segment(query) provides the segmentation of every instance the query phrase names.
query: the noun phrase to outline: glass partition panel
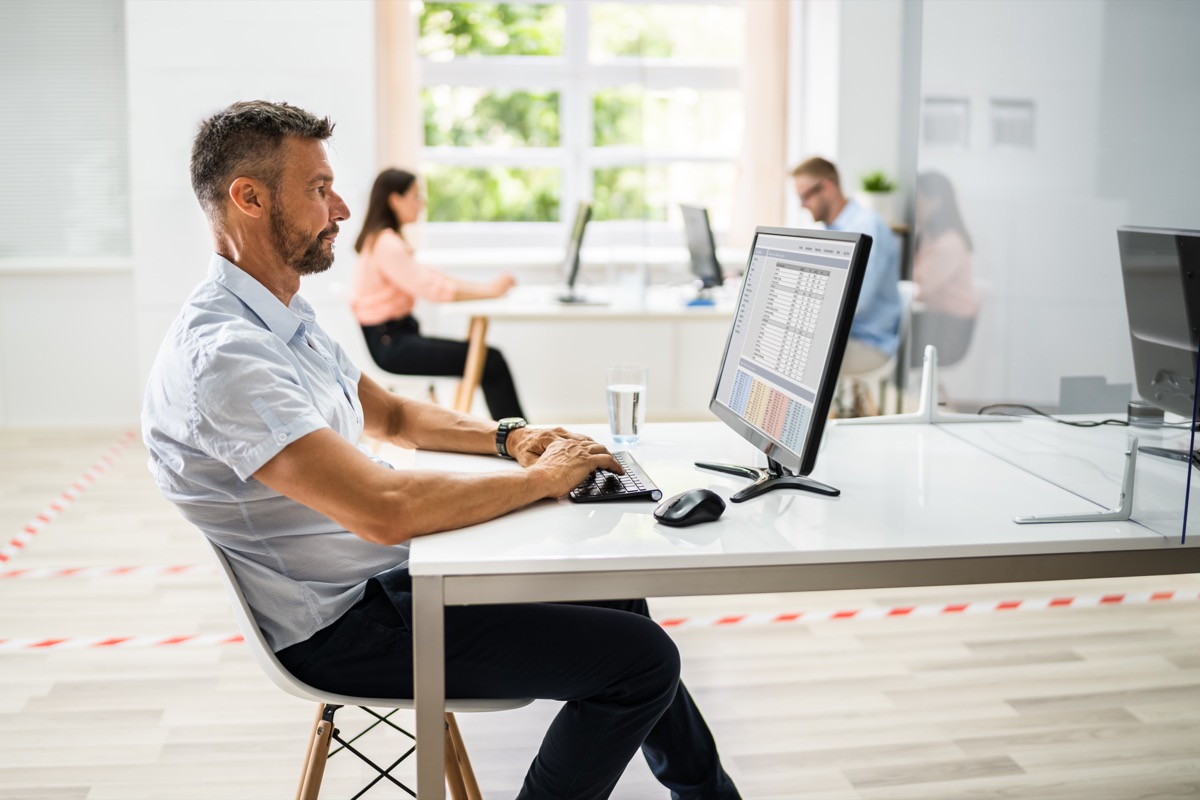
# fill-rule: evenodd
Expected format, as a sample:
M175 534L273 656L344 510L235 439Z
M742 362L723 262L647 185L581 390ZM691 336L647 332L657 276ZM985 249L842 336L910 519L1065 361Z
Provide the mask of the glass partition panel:
M914 370L927 343L938 348L940 398L959 411L1022 415L1019 424L948 425L947 429L1094 503L1101 510L1120 505L1131 435L1138 437L1132 518L1167 537L1184 537L1192 469L1196 338L1189 314L1200 312L1188 279L1187 261L1200 255L1190 237L1145 233L1117 234L1125 226L1165 229L1200 229L1200 196L1191 186L1200 166L1194 131L1200 130L1200 103L1195 102L1200 53L1193 40L1200 27L1200 4L1157 0L1079 0L1065 4L1018 0L926 0L921 7L920 132L914 200L913 278L916 289L912 329ZM1058 510L1030 508L1028 514L1053 514Z

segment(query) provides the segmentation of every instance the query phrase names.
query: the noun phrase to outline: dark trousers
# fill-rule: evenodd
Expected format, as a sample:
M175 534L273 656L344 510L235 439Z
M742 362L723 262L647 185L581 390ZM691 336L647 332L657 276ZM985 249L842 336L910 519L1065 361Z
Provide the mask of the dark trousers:
M600 800L608 797L639 746L653 772L677 800L734 800L741 797L721 765L714 740L695 703L679 679L679 653L669 636L650 618L645 600L570 604L521 604L446 608L446 696L469 698L533 698L565 701L548 730L518 796L519 800ZM398 570L370 581L364 598L340 619L304 642L282 650L278 657L289 671L315 688L356 696L412 698L411 602L406 573Z
M465 366L468 346L467 342L425 337L420 334L418 321L409 316L404 318L362 328L371 357L383 370L402 375L423 375L445 377L462 376ZM520 405L511 373L502 353L489 346L480 382L490 413L494 419L525 416Z

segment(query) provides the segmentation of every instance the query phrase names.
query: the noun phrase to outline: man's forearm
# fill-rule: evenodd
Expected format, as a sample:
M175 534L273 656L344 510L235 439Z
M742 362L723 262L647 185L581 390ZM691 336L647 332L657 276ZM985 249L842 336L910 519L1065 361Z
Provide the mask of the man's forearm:
M393 411L388 440L400 446L437 451L487 454L495 452L496 422L482 419L429 403L398 398L399 402Z

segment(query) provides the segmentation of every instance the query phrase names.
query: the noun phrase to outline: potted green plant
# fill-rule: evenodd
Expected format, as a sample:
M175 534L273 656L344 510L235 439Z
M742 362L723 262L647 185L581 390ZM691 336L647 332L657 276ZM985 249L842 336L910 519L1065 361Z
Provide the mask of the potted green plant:
M861 188L860 202L879 213L885 221L890 223L894 222L895 210L894 201L897 185L883 170L875 170L862 175L860 184Z

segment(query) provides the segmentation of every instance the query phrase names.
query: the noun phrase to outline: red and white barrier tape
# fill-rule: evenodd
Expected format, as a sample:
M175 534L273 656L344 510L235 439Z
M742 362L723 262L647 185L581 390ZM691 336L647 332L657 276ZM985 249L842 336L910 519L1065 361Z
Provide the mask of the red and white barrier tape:
M107 566L54 568L22 568L0 571L0 580L62 578L77 578L178 575L191 574L216 574L216 566L192 564L194 565L152 565L111 567Z
M1200 600L1200 592L1167 590L1152 592L1135 592L1076 597L1062 597L1027 600L820 611L806 611L770 614L754 614L683 618L666 618L657 620L662 627L671 630L684 628L765 625L784 623L920 617L991 613L1001 611L1031 611L1055 608L1082 608ZM235 635L196 635L161 637L147 636L56 638L20 638L0 639L0 650L38 651L99 648L132 648L156 646L204 646L242 643L242 636Z
M244 638L238 634L211 635L159 636L89 637L53 638L22 638L0 639L0 650L22 650L33 651L120 648L160 647L207 646L241 643Z
M659 619L660 626L672 630L701 627L723 627L739 625L762 625L797 622L801 623L858 619L882 619L900 617L930 617L944 615L979 614L1001 611L1028 611L1070 607L1074 608L1140 604L1154 602L1200 599L1200 592L1159 591L1155 592L1135 592L1077 597L1064 597L1006 601L838 610L829 610Z
M0 548L0 563L8 562L18 553L43 529L87 489L94 483L97 478L111 467L117 456L126 449L134 437L134 432L128 431L57 498L25 525L23 529L4 546Z

